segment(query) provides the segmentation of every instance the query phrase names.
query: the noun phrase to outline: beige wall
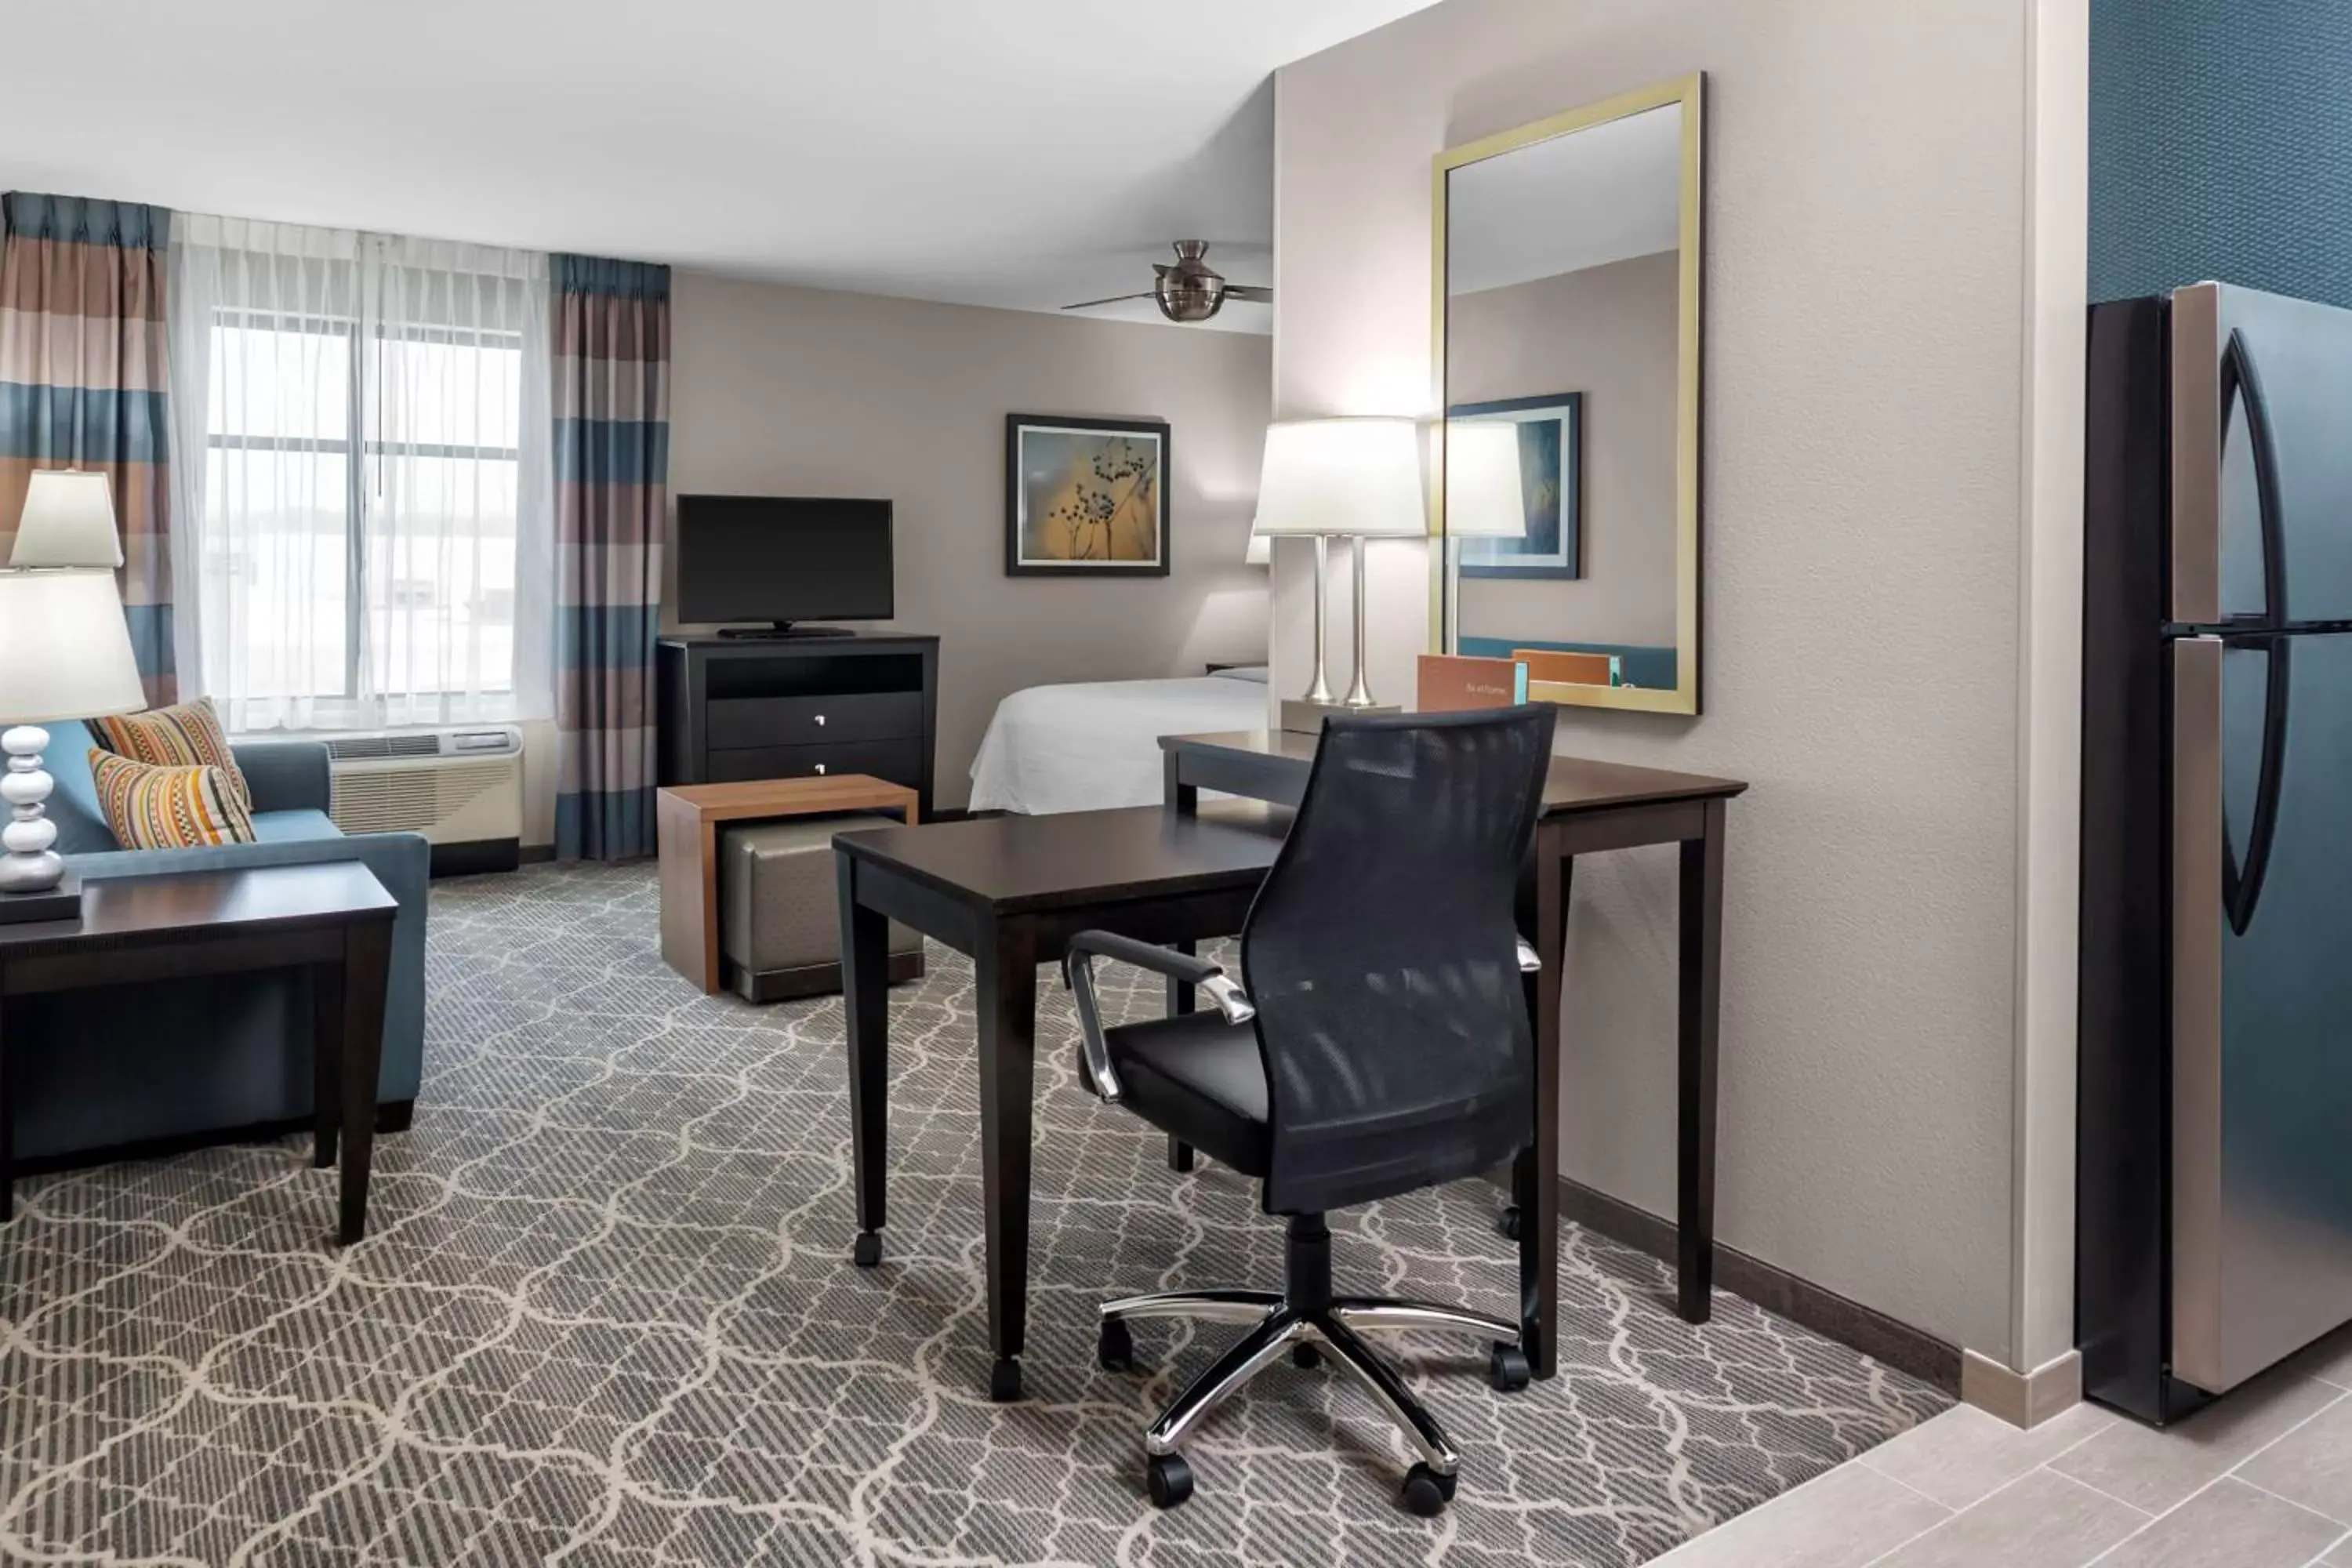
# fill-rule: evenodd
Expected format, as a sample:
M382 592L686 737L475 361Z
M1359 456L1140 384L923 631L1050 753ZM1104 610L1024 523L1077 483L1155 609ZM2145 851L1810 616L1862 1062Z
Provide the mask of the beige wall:
M1723 1003L1718 1236L1728 1244L1931 1332L2006 1360L2012 1352L2011 1090L2016 924L2027 58L2025 0L1452 0L1282 71L1277 83L1277 415L1431 411L1429 159L1440 148L1697 68L1709 71L1705 716L1694 721L1563 709L1561 750L1748 778L1755 787L1731 807ZM1675 871L1670 852L1597 856L1579 868L1569 970L1565 1172L1660 1214L1673 1208ZM1401 691L1426 634L1423 547L1402 542L1375 549L1377 678ZM1276 689L1303 678L1304 552L1277 563Z
M1451 404L1582 392L1581 493L1585 576L1570 582L1466 577L1460 585L1459 604L1464 635L1672 647L1675 639L1675 438L1679 254L1668 251L1451 299L1448 314L1446 400Z
M1197 674L1206 661L1255 659L1265 653L1266 573L1243 564L1269 405L1269 342L1264 336L1071 318L763 285L684 272L674 277L671 491L889 496L896 503L898 618L889 626L942 637L936 797L942 807L967 802L970 762L998 700L1031 684ZM1171 424L1171 575L1093 582L1007 577L1003 572L1003 418L1013 412L1162 418Z

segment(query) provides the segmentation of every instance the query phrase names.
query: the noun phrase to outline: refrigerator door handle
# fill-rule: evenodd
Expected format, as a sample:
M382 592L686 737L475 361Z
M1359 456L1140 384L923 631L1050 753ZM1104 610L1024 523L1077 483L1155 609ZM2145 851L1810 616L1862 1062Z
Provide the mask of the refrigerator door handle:
M2277 830L2278 805L2282 791L2289 716L2290 637L2281 636L2260 639L2266 662L2264 709L2256 790L2242 866L2231 841L2226 805L2221 812L2221 900L2233 934L2245 936L2258 906Z
M2242 330L2232 329L2221 356L2217 377L2221 420L2216 463L2227 452L2231 425L2242 408L2253 463L2257 523L2263 578L2263 610L2252 621L2265 627L2279 628L2290 624L2278 456L2269 407L2250 347Z

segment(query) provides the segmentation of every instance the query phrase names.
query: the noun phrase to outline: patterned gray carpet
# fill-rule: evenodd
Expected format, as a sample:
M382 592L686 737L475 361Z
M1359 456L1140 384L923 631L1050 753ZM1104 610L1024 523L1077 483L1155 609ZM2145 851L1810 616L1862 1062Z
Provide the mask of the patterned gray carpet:
M968 965L935 946L929 977L894 994L893 1211L885 1266L855 1269L838 1001L757 1008L697 994L654 953L655 880L640 868L536 869L439 887L434 895L428 1082L415 1132L381 1144L370 1240L340 1256L327 1246L333 1178L307 1169L299 1144L228 1149L20 1183L20 1218L0 1238L0 1561L229 1564L1618 1564L1640 1562L1941 1409L1941 1394L1727 1296L1704 1331L1672 1317L1658 1265L1578 1231L1565 1234L1563 1376L1511 1397L1487 1391L1473 1347L1405 1342L1408 1368L1466 1456L1459 1500L1437 1521L1409 1517L1392 1501L1403 1453L1351 1384L1282 1366L1209 1425L1192 1450L1200 1494L1166 1516L1140 1498L1139 1433L1155 1408L1233 1330L1138 1330L1148 1376L1094 1368L1090 1309L1105 1294L1181 1284L1278 1283L1279 1231L1229 1172L1171 1177L1150 1131L1077 1092L1068 1071L1072 1021L1057 986L1042 1020L1032 1324L1025 1404L987 1404ZM1333 1218L1342 1285L1506 1305L1513 1272L1491 1189L1468 1184ZM1112 1008L1158 1005L1136 984Z

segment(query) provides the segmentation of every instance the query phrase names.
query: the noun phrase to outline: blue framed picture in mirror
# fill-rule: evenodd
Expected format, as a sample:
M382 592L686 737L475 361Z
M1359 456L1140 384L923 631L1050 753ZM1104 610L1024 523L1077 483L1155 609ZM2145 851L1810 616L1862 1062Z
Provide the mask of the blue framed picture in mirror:
M1448 408L1448 421L1510 422L1517 426L1524 529L1517 533L1454 532L1462 577L1574 580L1583 576L1580 523L1582 393L1569 392L1544 395L1460 404Z

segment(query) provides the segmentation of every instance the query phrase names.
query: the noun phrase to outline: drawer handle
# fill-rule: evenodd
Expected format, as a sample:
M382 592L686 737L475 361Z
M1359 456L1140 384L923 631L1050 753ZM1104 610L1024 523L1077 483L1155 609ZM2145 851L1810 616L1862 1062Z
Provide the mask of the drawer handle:
M826 773L826 764L821 763L814 765L814 770L816 773L821 775Z
M821 713L814 715L814 723L821 727L824 725L826 721L825 716Z

